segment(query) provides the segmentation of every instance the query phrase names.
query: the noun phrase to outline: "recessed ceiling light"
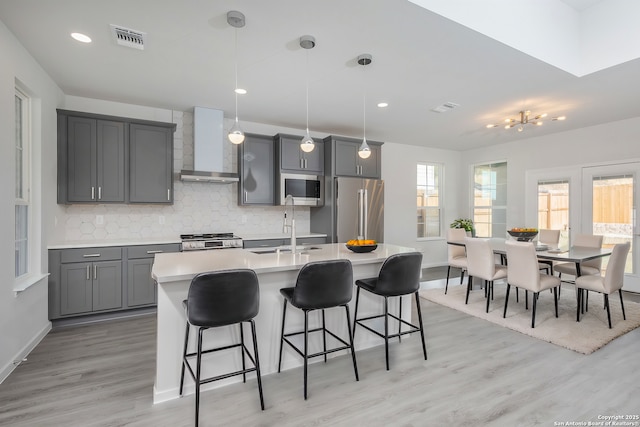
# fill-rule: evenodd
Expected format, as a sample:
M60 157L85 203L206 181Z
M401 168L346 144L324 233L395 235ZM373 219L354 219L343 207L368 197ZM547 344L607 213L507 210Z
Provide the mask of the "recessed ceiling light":
M381 102L376 105L380 108L383 108L388 107L388 103L384 102Z
M75 32L73 33L71 33L71 37L76 40L83 43L91 43L92 41L92 39L88 36L84 34Z
M235 93L242 95L246 94L247 92L246 90L241 88L237 88L236 90L235 88Z

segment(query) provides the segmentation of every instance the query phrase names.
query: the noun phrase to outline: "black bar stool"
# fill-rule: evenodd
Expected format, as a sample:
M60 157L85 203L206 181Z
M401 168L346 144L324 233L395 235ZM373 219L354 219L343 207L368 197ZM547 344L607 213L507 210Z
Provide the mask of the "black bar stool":
M352 300L353 280L352 266L349 260L310 262L302 267L297 277L295 287L281 288L280 292L284 298L278 372L281 371L283 344L287 342L304 360L304 398L307 399L307 383L308 359L319 356L324 356L324 361L327 362L327 354L347 349L351 350L353 364L356 380L359 381L351 328L350 315L348 304ZM325 309L340 306L345 307L349 342L345 341L326 328L325 319ZM291 303L295 307L304 311L304 331L284 333L287 303ZM308 333L320 331L323 335L323 351L308 355ZM322 310L322 327L309 329L309 312L315 310ZM288 339L289 336L304 334L304 347L302 351ZM330 335L344 345L331 349L327 349L326 333Z
M242 374L245 383L247 373L255 371L257 376L257 381L261 407L264 411L264 404L254 317L259 313L259 290L257 276L253 270L244 269L202 273L197 275L192 280L189 288L187 300L183 301L187 317L180 385L180 396L183 392L185 366L196 384L195 399L195 425L198 426L199 416L200 385ZM242 353L242 369L237 371L208 378L201 379L201 362L203 354L235 348L240 346ZM204 350L202 348L203 332L210 328L232 325L239 324L240 329L240 343ZM250 322L254 351L254 357L250 354L244 343L243 322ZM197 351L193 353L187 353L190 325L198 327ZM194 373L188 358L196 356L196 373ZM253 367L247 368L245 364L245 355L253 363Z
M389 370L389 338L398 337L400 341L402 335L420 332L425 361L428 359L422 322L422 317L419 298L420 279L422 256L421 252L413 252L391 255L385 260L377 277L358 280L356 282L357 290L354 317L354 334L358 324L373 333L385 339L386 370ZM384 297L384 314L370 316L358 319L357 314L360 292L360 288L377 295ZM418 326L401 319L402 307L401 296L414 293L415 297L418 317ZM384 316L384 335L368 326L364 322ZM388 312L388 297L399 296L399 317ZM389 334L389 316L398 321L398 334ZM405 331L401 330L403 324L411 328Z

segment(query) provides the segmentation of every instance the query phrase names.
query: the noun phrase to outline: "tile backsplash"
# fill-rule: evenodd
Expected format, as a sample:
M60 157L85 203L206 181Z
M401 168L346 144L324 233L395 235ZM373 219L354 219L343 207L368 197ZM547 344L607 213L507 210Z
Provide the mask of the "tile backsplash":
M251 234L282 233L283 207L278 206L258 207L237 206L237 184L222 184L182 182L178 178L180 169L193 169L193 114L189 112L173 112L173 122L177 124L174 136L174 204L166 206L156 205L137 205L115 204L89 205L63 205L64 216L62 220L65 241L123 239L165 237L173 238L183 233L196 232L233 232L241 236ZM299 231L306 233L309 229L309 208L296 207L296 224ZM224 155L225 171L236 171L236 147L226 143Z

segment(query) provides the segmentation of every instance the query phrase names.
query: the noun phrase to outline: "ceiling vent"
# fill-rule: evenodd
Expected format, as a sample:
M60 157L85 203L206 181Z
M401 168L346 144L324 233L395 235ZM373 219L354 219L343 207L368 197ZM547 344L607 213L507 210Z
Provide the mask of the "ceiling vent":
M451 102L447 102L443 104L433 108L430 110L439 113L445 113L459 107L459 104L458 104Z
M142 32L125 28L117 25L111 24L110 26L115 40L118 45L129 47L141 50L144 50L144 38L146 34Z

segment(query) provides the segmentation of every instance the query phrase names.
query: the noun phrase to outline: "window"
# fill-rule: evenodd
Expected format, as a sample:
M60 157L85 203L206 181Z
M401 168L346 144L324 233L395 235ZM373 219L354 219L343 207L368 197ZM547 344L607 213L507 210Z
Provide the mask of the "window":
M490 164L476 165L474 169L474 185L473 218L476 235L480 237L506 237L506 212L507 190L507 162Z
M19 278L29 273L30 262L29 258L30 190L30 182L29 178L30 168L30 135L29 128L30 110L29 99L23 92L16 88L15 99L15 214L15 277Z
M425 164L419 163L417 166L417 238L441 237L441 209L442 195L441 183L442 165L436 164Z
M537 225L539 229L547 229L560 230L560 235L559 246L566 247L569 243L569 180L556 180L542 181L538 181L538 223Z

